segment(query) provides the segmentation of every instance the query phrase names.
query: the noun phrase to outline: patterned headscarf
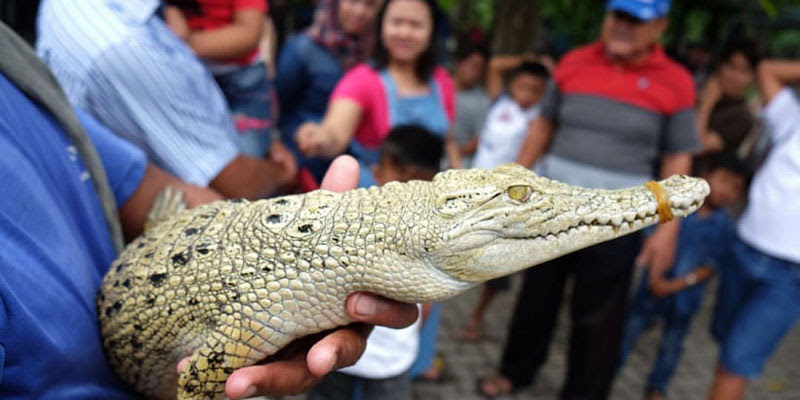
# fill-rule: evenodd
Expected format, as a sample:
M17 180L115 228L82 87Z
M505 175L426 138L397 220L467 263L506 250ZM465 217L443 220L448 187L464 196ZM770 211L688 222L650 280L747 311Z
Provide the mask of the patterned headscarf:
M348 69L370 57L374 42L375 32L370 25L361 35L353 37L344 32L339 23L338 16L339 0L320 0L314 15L314 23L305 31L313 40L333 54L340 62L344 70Z

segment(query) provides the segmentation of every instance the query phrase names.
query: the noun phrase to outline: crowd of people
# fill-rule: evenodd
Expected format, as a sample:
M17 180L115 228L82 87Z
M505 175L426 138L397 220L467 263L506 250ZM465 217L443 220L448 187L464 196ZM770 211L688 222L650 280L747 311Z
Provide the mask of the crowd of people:
M39 10L35 51L0 24L0 138L3 142L0 195L0 271L0 398L135 398L107 365L99 339L94 297L106 270L124 243L139 234L156 195L168 185L183 190L189 207L224 198L258 199L322 188L337 191L407 180L431 180L438 171L451 168L489 168L514 161L552 179L588 187L616 189L675 174L696 174L708 180L712 192L697 214L571 254L524 271L500 365L476 384L479 393L492 399L532 385L547 356L567 284L571 284L568 370L560 399L604 399L639 336L658 321L664 322L658 356L647 381L646 400L663 399L680 359L683 341L712 276L719 276L712 330L721 351L708 399L738 399L800 316L800 197L800 101L790 85L800 82L800 62L761 59L758 47L744 38L728 39L711 65L694 66L692 75L658 44L668 26L669 0L609 0L598 39L555 59L550 54L490 55L482 43L460 42L451 74L443 65L437 39L441 20L435 0L319 0L312 24L283 43L274 66L268 65L269 11L266 0L44 0ZM413 379L439 380L444 366L435 348L441 304L404 305L363 292L349 296L346 307L352 318L367 324L336 329L305 348L306 355L234 371L225 389L230 398L309 392L314 400L410 399ZM483 339L484 317L497 293L511 287L507 277L488 282L458 339L472 343Z

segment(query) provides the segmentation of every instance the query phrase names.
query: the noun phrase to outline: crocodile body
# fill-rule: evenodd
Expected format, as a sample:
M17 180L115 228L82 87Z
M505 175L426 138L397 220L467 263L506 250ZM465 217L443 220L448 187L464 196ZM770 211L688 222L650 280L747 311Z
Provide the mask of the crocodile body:
M352 322L344 308L347 295L363 290L404 302L423 302L447 299L477 284L655 224L659 221L657 197L645 186L613 191L581 188L546 179L516 165L505 165L492 170L460 170L441 173L431 182L394 183L340 194L324 191L253 202L241 201L218 202L181 212L155 226L131 243L113 264L98 295L98 308L104 344L112 367L138 391L152 398L206 399L223 397L226 378L236 369L256 363L297 338ZM698 208L709 191L706 182L696 178L677 176L661 181L673 215L683 216ZM178 361L191 354L190 362L179 377L175 370Z

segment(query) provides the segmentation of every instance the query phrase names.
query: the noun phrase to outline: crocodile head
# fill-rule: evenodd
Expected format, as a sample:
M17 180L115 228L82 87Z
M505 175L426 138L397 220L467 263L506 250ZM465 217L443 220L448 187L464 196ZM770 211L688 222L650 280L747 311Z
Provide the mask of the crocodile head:
M440 244L429 253L431 262L448 276L463 282L479 282L511 273L595 244L637 231L659 222L658 203L655 193L644 185L618 190L589 189L565 184L542 177L516 164L507 164L491 170L448 171L437 175L433 183L437 196L434 207L435 219L441 221ZM702 179L685 176L673 176L659 183L668 197L661 201L668 202L674 216L685 216L699 208L709 192L708 184Z

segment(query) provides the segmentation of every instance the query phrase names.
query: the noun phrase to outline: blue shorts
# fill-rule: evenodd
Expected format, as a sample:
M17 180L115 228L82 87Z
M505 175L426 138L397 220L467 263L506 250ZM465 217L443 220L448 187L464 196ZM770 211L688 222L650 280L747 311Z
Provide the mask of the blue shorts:
M766 361L776 348L784 336L789 332L800 316L800 264L794 263L767 255L736 238L732 246L730 260L722 265L719 289L712 327L712 333L720 344L720 362L723 368L734 374L746 377L754 377L760 375Z

